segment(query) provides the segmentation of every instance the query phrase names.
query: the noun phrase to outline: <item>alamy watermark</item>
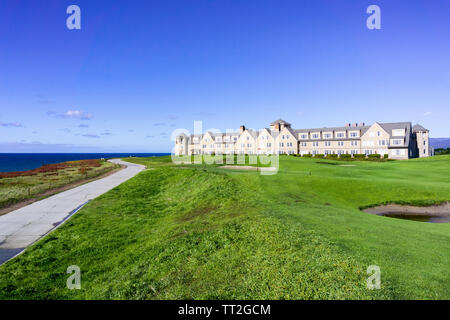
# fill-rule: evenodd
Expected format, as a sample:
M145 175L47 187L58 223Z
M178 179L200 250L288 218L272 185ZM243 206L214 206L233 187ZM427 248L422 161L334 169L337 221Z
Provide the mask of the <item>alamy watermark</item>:
M73 290L75 289L80 290L81 288L81 271L79 266L75 265L72 265L67 268L67 274L71 274L68 278L66 282L66 285L69 290Z
M66 13L71 15L66 19L66 25L69 30L81 30L81 10L79 6L72 4L67 7ZM372 30L376 29L377 30L381 30L381 10L379 6L374 4L367 7L366 13L371 15L366 19L366 25L368 29Z
M66 19L66 25L69 30L75 30L73 29L80 30L81 28L81 10L79 6L75 5L71 5L67 7L66 12L66 13L71 15Z
M381 10L379 6L377 5L371 5L367 8L366 13L371 15L366 19L366 25L369 30L374 30L374 29L378 30L381 29Z
M370 265L367 269L367 274L370 275L367 279L367 287L369 290L380 289L381 289L381 270L379 266L375 265Z
M273 137L268 135L266 140L260 140L255 130L244 130L237 132L232 129L227 129L224 134L219 130L215 128L203 131L203 126L202 121L194 121L194 132L191 136L189 130L180 128L173 131L171 135L171 140L175 142L172 151L172 162L177 165L184 164L209 164L242 165L247 164L253 167L263 175L272 175L277 173L279 168L279 153L286 152L281 150Z

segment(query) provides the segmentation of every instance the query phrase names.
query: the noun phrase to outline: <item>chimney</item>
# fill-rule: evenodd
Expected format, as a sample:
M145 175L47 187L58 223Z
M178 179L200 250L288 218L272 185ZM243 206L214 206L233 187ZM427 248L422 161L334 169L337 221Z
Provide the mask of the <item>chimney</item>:
M365 126L365 123L363 122L358 124L360 125L358 126Z
M241 125L240 128L240 133L243 133L245 130L245 125Z
M346 123L345 127L351 127L351 123Z
M358 126L358 123L354 123L353 126L356 127Z

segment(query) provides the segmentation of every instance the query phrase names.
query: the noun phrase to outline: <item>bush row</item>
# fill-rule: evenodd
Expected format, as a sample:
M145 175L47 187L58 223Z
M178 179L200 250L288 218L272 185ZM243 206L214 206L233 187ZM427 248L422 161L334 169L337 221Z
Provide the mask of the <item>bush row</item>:
M347 154L340 154L342 155L334 154L330 154L326 155L322 154L314 154L316 155L309 154L299 155L301 154L297 154L293 156L297 156L295 157L314 158L325 159L340 160L348 161L355 160L364 160L383 161L388 159L388 154L384 154L382 157L380 154L371 154L367 156L364 154L353 154L355 155Z

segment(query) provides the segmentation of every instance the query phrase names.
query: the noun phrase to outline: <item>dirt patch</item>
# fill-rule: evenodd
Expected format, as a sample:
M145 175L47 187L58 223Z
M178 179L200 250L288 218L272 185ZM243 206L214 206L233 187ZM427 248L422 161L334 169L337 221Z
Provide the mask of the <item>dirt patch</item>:
M124 165L120 165L120 168L115 169L107 172L99 176L92 178L80 180L76 182L71 183L64 186L49 190L42 193L36 195L32 198L21 201L6 207L0 208L0 216L21 208L26 206L34 202L38 201L56 194L76 187L86 183L106 177L121 170L127 167Z
M218 206L213 205L209 206L204 206L196 208L192 210L188 213L176 219L180 222L187 222L193 220L198 217L208 214L212 212L218 208Z
M317 161L314 163L325 165L338 165L337 163L333 162L319 161L321 162Z
M418 206L402 205L395 204L383 205L371 208L363 209L364 212L377 215L395 218L403 219L426 222L439 223L446 223L450 222L450 203L446 202L445 204L422 207Z

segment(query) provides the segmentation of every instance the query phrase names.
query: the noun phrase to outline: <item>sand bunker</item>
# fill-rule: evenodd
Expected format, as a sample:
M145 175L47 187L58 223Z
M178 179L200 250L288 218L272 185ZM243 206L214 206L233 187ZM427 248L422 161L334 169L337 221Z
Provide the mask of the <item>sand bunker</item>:
M450 203L447 202L443 204L424 207L405 205L392 204L379 206L365 209L363 211L367 213L383 216L395 218L411 220L416 221L436 223L446 223L450 222Z

